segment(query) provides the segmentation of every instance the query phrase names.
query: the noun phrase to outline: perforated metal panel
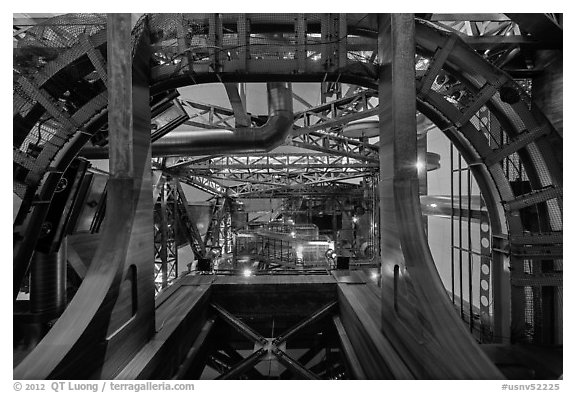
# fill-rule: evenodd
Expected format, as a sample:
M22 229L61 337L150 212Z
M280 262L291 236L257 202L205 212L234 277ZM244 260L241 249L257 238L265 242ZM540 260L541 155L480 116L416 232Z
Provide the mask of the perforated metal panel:
M15 177L14 192L22 198L25 192L23 185L35 187L49 165L54 156L76 131L79 125L74 118L82 118L87 121L98 108L86 111L85 104L89 104L93 96L103 91L104 87L92 70L89 59L83 60L81 56L87 52L80 43L81 36L90 37L106 31L106 16L101 14L68 14L53 18L42 24L29 28L17 42L14 52L13 77L14 149L20 151L13 153L20 157L14 169L19 173Z

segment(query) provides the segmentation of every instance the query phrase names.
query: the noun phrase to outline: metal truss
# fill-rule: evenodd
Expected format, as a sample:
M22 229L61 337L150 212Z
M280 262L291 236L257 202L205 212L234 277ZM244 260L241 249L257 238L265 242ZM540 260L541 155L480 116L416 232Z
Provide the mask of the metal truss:
M199 127L209 129L228 129L233 130L236 126L235 121L235 114L233 110L210 104L203 103L187 99L181 99L180 97L179 101L190 117L184 124L191 126ZM251 126L255 127L263 125L266 121L267 116L260 117L253 115L247 115L247 118Z
M190 165L203 162L209 160L220 157L220 155L209 155L211 156L192 157L188 156L174 157L170 157L166 158L166 161L164 167L169 170L174 171L181 168L184 168Z
M228 156L213 157L202 161L189 164L188 169L196 171L207 171L211 173L226 173L248 171L253 171L257 172L264 171L272 173L289 171L300 172L302 171L307 172L318 169L330 169L341 170L344 172L348 169L371 168L377 168L376 164L368 164L358 159L341 156L322 154L294 153L274 153L272 154L260 154Z
M305 184L289 186L270 184L255 184L249 183L237 186L225 187L216 182L211 179L201 176L192 176L180 177L180 181L193 187L196 187L216 197L230 196L256 198L281 198L293 196L296 188L299 195L310 195L320 197L328 197L345 194L356 191L361 193L362 191L357 185L339 182L334 179L330 186L323 183L309 184ZM203 184L217 184L222 189L208 188ZM337 180L347 180L342 177Z
M336 172L328 171L326 172L298 173L293 173L288 176L271 175L266 173L257 174L251 173L232 173L226 176L227 179L245 182L245 184L230 187L238 196L248 192L252 192L255 185L260 190L262 186L281 187L296 187L304 185L318 184L323 183L346 180L367 176L368 173L364 171L344 172ZM214 176L212 177L225 179L224 177Z
M430 21L440 27L455 33L465 42L476 50L489 61L500 67L505 67L508 72L517 77L539 71L534 68L532 51L540 49L562 49L562 20L556 14L463 14L420 14L419 16ZM520 59L525 64L521 67L510 65L513 59Z
M294 122L293 137L287 144L317 151L342 155L353 158L376 162L378 158L378 150L376 146L355 138L351 138L338 134L347 123L379 114L377 103L371 101L377 94L376 90L355 88L350 90L351 93L342 98L331 101L315 107L311 107L301 112L295 114ZM180 99L190 118L185 124L206 129L233 129L234 110L194 101ZM258 116L250 115L251 126L260 126L265 123L267 116ZM178 163L185 166L185 160ZM294 98L298 100L296 94ZM327 130L331 132L321 132Z
M369 176L378 170L377 163L367 163L351 157L301 153L285 154L260 155L228 156L212 157L203 161L188 162L184 165L177 164L171 167L176 169L165 169L167 173L179 177L181 181L215 196L243 196L256 193L260 191L267 192L277 188L294 187L340 181L350 179ZM244 183L238 185L224 186L224 181L232 181Z
M343 97L306 110L296 114L293 136L286 144L324 153L327 155L299 154L288 154L235 156L181 157L166 166L166 172L179 177L183 182L215 196L232 195L238 196L251 195L260 192L269 192L278 188L343 180L358 177L377 169L378 157L378 147L360 139L348 137L337 133L348 123L377 114L379 108L370 100L376 96L376 91L352 86ZM234 110L187 100L181 100L189 115L188 125L204 128L233 128ZM267 116L250 116L251 126L263 125ZM247 184L227 187L221 184L222 181L239 181ZM301 100L295 94L295 99Z
M180 228L183 228L183 232L194 254L197 259L205 257L205 245L196 225L191 219L188 213L188 203L184 193L179 182L176 180L177 192L177 201L180 224Z
M316 370L307 368L306 364L311 360L304 356L299 359L294 359L286 353L286 341L305 328L309 328L315 322L333 315L338 302L331 302L288 330L279 337L267 338L258 333L244 322L217 304L211 304L212 308L220 318L247 339L254 343L254 352L245 358L238 357L229 360L234 360L234 364L224 365L220 362L214 362L214 357L209 357L209 365L222 373L215 379L237 379L241 376L250 373L260 378L265 377L253 367L266 358L274 357L287 368L286 373L292 373L303 379L309 379L314 380L321 379ZM218 355L217 351L213 356Z
M233 242L231 219L231 200L227 197L218 197L215 201L211 214L211 220L205 236L204 243L207 249L213 249L218 248L223 253L231 254L232 250Z
M188 185L210 194L214 196L222 196L229 195L230 192L227 187L212 179L204 176L199 176L191 173L185 174L174 172L167 170L166 172L179 177L180 181Z
M363 119L378 114L377 101L371 100L378 95L375 90L363 88L356 88L349 95L305 110L294 114L294 127L293 136L321 130L340 130L345 125L353 121ZM212 129L233 129L234 110L187 99L179 98L180 102L190 117L184 124L197 127ZM267 116L248 115L251 126L260 126L266 122ZM294 99L302 102L303 100L294 94Z
M246 183L230 187L230 189L236 197L248 197L252 198L264 195L293 195L295 191L299 194L305 194L310 187L327 183L334 185L335 182L346 180L354 179L365 176L365 174L355 174L351 175L335 176L332 174L327 174L326 178L319 178L314 180L305 176L298 177L294 179L288 179L285 184L268 184L270 183L260 184Z
M529 25L525 23L527 19L525 14L464 14L430 14L425 18L436 24L459 35L469 45L478 50L490 49L496 45L521 45L533 49L545 47L552 48L561 46L561 42L554 43L551 37L545 38L539 34L533 34L537 31L541 32L545 29L554 33L561 28L559 19L556 14L530 14Z
M463 37L483 37L498 36L509 37L512 35L521 36L520 27L504 14L431 14L429 20Z
M374 163L378 163L378 146L355 139L332 133L318 131L316 132L303 133L299 135L295 135L287 144L315 151L338 155Z
M358 89L353 94L310 108L295 114L293 135L298 135L314 131L325 130L340 130L345 125L353 121L373 116L378 114L377 100L371 100L377 96L377 91L370 89Z
M228 188L206 177L191 175L187 176L172 172L169 170L164 170L165 175L174 176L174 178L166 182L170 188L175 190L173 197L176 202L175 208L178 215L177 220L183 228L182 231L197 259L206 257L206 252L213 248L219 248L225 252L229 253L232 249L232 239L230 205L230 200L228 196L232 193ZM214 205L209 226L203 240L194 222L192 222L187 209L188 203L179 181L206 192L216 197L216 201ZM158 235L158 247L154 257L158 256L157 264L161 264L163 260L161 254L160 255L162 240L160 232ZM156 229L161 230L161 225L156 225L156 206L155 208L155 246L156 244ZM158 199L159 201L164 193L161 191ZM159 215L158 218L160 221L163 217ZM156 275L160 273L157 270Z
M282 154L235 156L225 156L188 166L187 173L191 173L204 176L209 176L213 179L247 182L255 184L262 183L280 185L299 184L312 182L338 180L345 176L355 175L362 176L368 173L378 170L376 163L365 163L350 157L303 153L305 154Z
M363 178L367 176L371 176L374 172L358 170L353 171L341 172L334 171L307 173L294 173L293 175L281 177L277 174L263 173L234 173L220 176L214 175L207 177L204 175L173 173L181 182L205 192L216 197L223 197L227 196L236 197L268 197L265 195L290 195L290 189L297 190L299 194L306 193L306 187L311 186L328 183L334 183L352 179ZM244 182L244 184L225 186L216 180L225 181L233 181Z
M355 194L362 195L362 189L356 185L344 183L333 183L330 185L321 184L311 185L304 185L299 187L297 191L298 195L304 195L316 197L324 197L326 198L344 195L350 195ZM274 187L276 188L260 189L255 188L251 193L247 193L243 196L253 198L284 198L294 196L294 189L290 189L289 187Z
M173 180L168 180L163 184L154 207L154 261L155 265L154 274L155 288L157 293L171 284L178 276L178 253L176 241L176 236L178 228L179 215L178 202L178 188Z

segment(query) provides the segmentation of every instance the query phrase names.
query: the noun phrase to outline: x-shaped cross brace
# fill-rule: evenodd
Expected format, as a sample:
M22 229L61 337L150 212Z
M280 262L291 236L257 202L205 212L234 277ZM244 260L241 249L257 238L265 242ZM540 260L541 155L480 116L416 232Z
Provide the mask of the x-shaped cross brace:
M211 305L221 318L225 321L241 334L261 347L249 356L235 365L232 369L216 378L218 379L233 379L243 374L252 368L258 363L268 354L274 355L280 363L305 379L320 379L317 375L309 370L303 365L283 351L280 347L289 338L306 326L328 315L338 303L334 301L323 307L301 322L291 328L279 337L269 339L262 336L256 332L242 321L231 314L220 306L212 303Z

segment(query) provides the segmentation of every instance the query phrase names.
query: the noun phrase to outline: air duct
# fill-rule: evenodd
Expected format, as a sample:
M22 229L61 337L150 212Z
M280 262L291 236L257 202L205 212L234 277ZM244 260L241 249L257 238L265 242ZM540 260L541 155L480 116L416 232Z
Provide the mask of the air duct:
M292 92L290 83L272 82L267 84L269 115L268 121L262 127L239 127L233 130L223 129L190 130L172 131L152 144L152 157L181 156L193 156L217 154L246 153L262 153L267 152L282 144L289 134L293 124ZM89 159L103 159L108 158L108 150L104 148L85 148L78 154Z

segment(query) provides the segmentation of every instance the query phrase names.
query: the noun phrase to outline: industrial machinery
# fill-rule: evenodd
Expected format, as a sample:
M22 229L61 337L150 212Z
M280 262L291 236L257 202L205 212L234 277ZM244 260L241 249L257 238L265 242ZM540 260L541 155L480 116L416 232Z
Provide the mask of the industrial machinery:
M561 377L563 333L562 14L344 14L71 14L14 20L13 113L13 185L15 210L13 239L14 379L555 379Z

